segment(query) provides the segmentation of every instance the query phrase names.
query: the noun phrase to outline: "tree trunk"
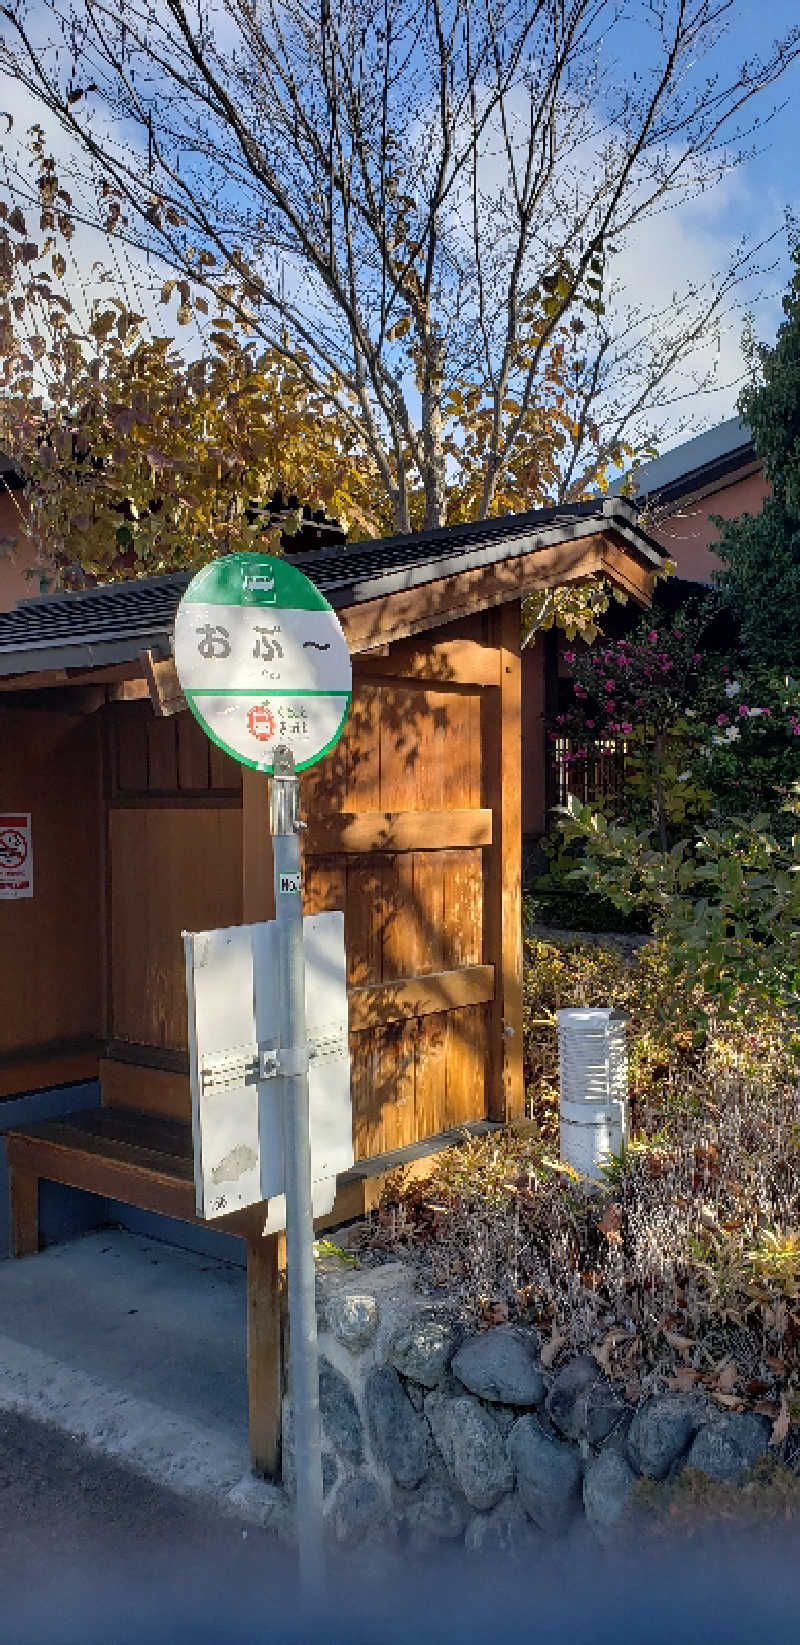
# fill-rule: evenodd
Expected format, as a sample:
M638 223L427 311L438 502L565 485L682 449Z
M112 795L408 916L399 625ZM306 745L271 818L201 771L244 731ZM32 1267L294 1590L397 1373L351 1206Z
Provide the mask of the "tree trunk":
M424 477L425 503L424 529L430 529L446 525L447 502L446 465L443 437L443 421L442 406L445 352L442 340L434 335L427 339L425 347L425 366L422 390L422 438L425 467Z

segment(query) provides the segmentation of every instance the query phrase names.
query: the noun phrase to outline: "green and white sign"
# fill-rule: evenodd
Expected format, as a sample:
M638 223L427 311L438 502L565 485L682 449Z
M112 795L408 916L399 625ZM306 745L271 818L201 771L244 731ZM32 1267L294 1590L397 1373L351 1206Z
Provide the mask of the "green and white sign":
M320 760L337 741L349 709L352 687L351 663L347 644L336 614L313 583L298 570L274 556L245 552L218 559L196 575L183 596L175 620L175 665L187 703L209 737L240 763L270 774L274 747L283 744L291 749L298 772Z

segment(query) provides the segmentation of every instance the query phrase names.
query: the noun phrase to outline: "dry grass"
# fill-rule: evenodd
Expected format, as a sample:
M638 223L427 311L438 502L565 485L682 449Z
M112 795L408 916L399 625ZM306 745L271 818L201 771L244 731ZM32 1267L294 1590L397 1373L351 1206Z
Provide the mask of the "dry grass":
M773 1066L761 1081L749 1067L712 1065L713 1072L696 1066L664 1085L659 1102L642 1106L638 1136L625 1157L613 1163L601 1188L560 1166L540 1134L510 1130L464 1144L444 1155L431 1178L411 1184L396 1176L373 1219L370 1242L414 1257L429 1284L454 1296L478 1324L517 1318L541 1328L550 1364L577 1351L590 1351L634 1400L662 1388L708 1389L724 1408L760 1410L774 1419L778 1438L800 1414L800 1084Z

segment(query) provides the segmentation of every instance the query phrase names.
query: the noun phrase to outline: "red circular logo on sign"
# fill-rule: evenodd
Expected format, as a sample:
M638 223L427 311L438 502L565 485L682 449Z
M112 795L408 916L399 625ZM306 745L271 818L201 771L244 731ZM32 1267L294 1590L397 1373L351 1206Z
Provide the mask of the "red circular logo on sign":
M261 704L254 707L248 712L247 719L248 731L258 740L262 742L269 742L274 736L276 727L273 714L267 704Z
M24 835L14 828L0 830L0 866L6 869L17 869L24 864L27 854L27 843Z

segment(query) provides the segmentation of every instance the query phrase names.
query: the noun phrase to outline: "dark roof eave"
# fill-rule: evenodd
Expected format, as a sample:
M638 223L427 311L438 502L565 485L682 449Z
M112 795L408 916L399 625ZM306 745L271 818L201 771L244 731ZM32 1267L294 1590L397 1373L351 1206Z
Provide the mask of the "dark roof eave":
M752 440L734 451L684 474L649 492L637 493L635 500L643 510L650 511L656 507L660 508L714 485L719 481L736 475L739 470L753 468L759 461Z
M111 639L88 642L83 638L55 645L49 642L33 642L23 650L5 653L0 650L0 678L6 679L64 670L81 672L107 668L138 661L143 651L150 649L158 656L169 657L172 649L172 629L161 626L129 636L121 636ZM27 659L27 666L20 667L22 655Z
M567 511L550 510L427 533L375 543L374 556L390 560L395 549L399 560L418 550L418 560L376 570L371 574L346 574L348 557L360 567L370 555L370 544L355 544L294 558L297 565L318 581L333 607L340 610L547 548L554 543L575 541L611 528L653 572L664 563L665 553L637 522L637 509L627 499L611 498L573 506ZM192 574L187 572L113 585L57 597L59 615L66 616L72 601L83 603L83 629L73 638L67 634L15 639L0 644L0 678L61 669L94 669L134 660L145 648L170 651L175 608ZM110 591L127 589L149 602L152 608L111 621L103 606ZM53 596L22 601L13 614L33 617ZM164 606L163 611L152 611L153 601ZM86 607L96 621L93 629Z

